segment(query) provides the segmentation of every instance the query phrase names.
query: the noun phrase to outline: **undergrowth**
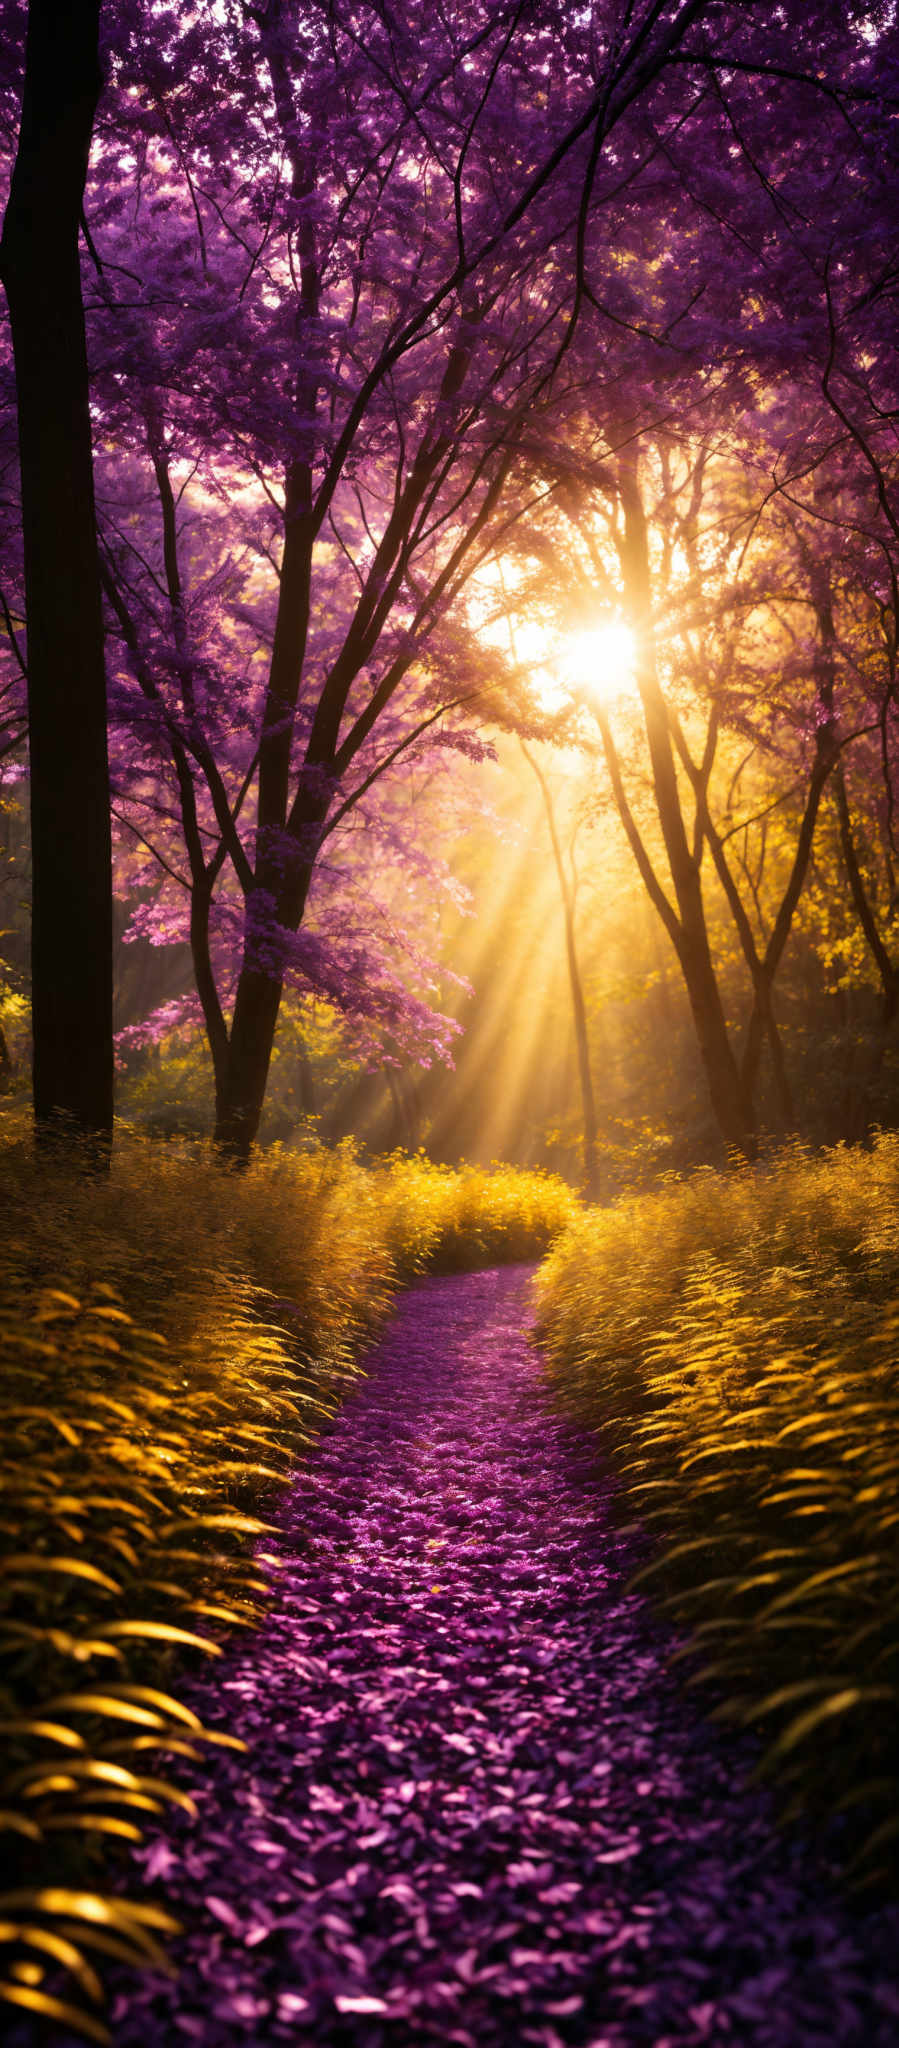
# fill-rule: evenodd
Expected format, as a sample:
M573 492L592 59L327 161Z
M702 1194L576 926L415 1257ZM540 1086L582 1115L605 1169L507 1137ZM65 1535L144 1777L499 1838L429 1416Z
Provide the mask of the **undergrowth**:
M853 1885L898 1885L899 1859L895 1741L899 1679L899 1139L889 1135L868 1152L839 1149L816 1159L797 1148L772 1165L721 1176L707 1170L660 1193L585 1214L557 1244L540 1273L540 1336L553 1386L564 1403L597 1436L621 1477L627 1509L652 1540L652 1555L636 1577L687 1638L676 1650L692 1679L716 1684L716 1717L755 1730L764 1747L759 1769L780 1787L785 1815L826 1826L826 1840L848 1868Z
M0 1858L0 2000L105 2043L100 1969L105 1957L162 1967L171 1920L161 1907L109 1891L102 1868L109 1845L139 1843L144 1822L172 1803L192 1809L170 1762L234 1740L203 1725L179 1696L180 1680L193 1661L219 1657L230 1630L253 1625L263 1610L277 1559L266 1556L266 1510L338 1401L398 1281L425 1270L537 1256L577 1211L575 1197L552 1177L506 1170L453 1172L399 1156L366 1171L349 1148L264 1155L243 1175L224 1174L200 1149L122 1138L108 1179L35 1160L24 1140L0 1146L0 1738Z
M402 1278L424 1269L440 1272L471 1270L499 1263L532 1260L543 1255L558 1236L580 1214L580 1204L564 1181L546 1172L497 1166L488 1169L467 1165L458 1169L434 1164L421 1153L411 1157L398 1152L373 1171L372 1178L392 1257Z

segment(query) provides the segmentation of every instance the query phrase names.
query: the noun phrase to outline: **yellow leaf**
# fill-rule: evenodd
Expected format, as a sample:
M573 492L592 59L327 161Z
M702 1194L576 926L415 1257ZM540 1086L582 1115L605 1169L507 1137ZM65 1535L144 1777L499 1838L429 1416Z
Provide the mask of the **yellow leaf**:
M123 1684L103 1686L103 1696L111 1699L134 1700L158 1709L161 1715L177 1720L193 1730L200 1730L202 1724L194 1712L170 1695L149 1686ZM45 1711L50 1712L73 1706L93 1698L92 1693L71 1693L62 1695L47 1703Z
M0 1913L22 1910L76 1919L120 1929L124 1932L133 1932L135 1927L152 1927L164 1933L175 1934L181 1932L179 1924L160 1907L121 1898L111 1898L81 1889L64 1887L45 1887L37 1889L22 1888L0 1895Z
M23 1717L0 1722L0 1736L28 1735L55 1742L66 1748L84 1750L84 1739L77 1731L49 1720ZM64 1700L53 1702L54 1709L64 1705Z
M19 1942L50 1956L75 1975L88 1996L101 2004L103 1995L100 1980L74 1943L64 1938L54 1931L19 1922L3 1921L0 1925L0 1943Z
M47 1557L40 1554L18 1554L5 1560L4 1570L6 1574L15 1573L51 1572L81 1578L97 1584L114 1593L121 1593L122 1587L96 1567L79 1558Z
M146 1751L163 1749L168 1754L183 1756L193 1762L198 1761L200 1754L193 1743L172 1733L167 1725L162 1731L152 1735L135 1736L130 1742L107 1745L109 1754L138 1754ZM142 1800L132 1792L129 1796L129 1805L146 1805L151 1808L156 1802Z
M217 1730L204 1729L200 1733L200 1739L212 1745L231 1749L240 1753L248 1753L248 1744L240 1738Z
M0 1832L7 1831L18 1833L35 1842L40 1842L43 1838L43 1833L41 1827L31 1819L12 1811L0 1810Z
M4 1410L6 1418L27 1417L43 1420L51 1425L70 1445L77 1446L81 1444L81 1437L71 1424L51 1411L42 1407L33 1405L16 1405Z
M193 1818L197 1818L197 1808L192 1798L180 1788L155 1777L141 1775L139 1782L141 1792L166 1800L178 1806Z
M814 1692L824 1690L829 1686L841 1686L844 1682L839 1676L798 1681L780 1688L745 1710L745 1717L747 1721L753 1720L776 1710Z
M91 2041L98 2043L100 2048L111 2048L111 2037L108 2031L98 2020L66 2002L38 1990L8 1982L0 1982L0 1999L58 2022Z
M8 1782L11 1790L21 1787L26 1797L39 1797L49 1790L76 1790L80 1779L87 1779L120 1787L139 1789L139 1781L135 1774L123 1766L101 1759L79 1757L67 1764L64 1769L55 1771L45 1766L31 1765L13 1773Z
M882 1567L882 1559L874 1554L824 1569L814 1574L775 1598L760 1617L763 1622L786 1607L794 1604L823 1586L862 1575Z
M763 1763L767 1764L790 1751L825 1722L844 1714L859 1705L866 1705L877 1700L896 1699L895 1689L890 1687L847 1687L794 1719L766 1754Z
M45 1830L63 1831L74 1830L109 1835L137 1844L143 1841L143 1831L133 1823L117 1816L78 1810L67 1814L63 1813L46 1817L43 1824Z
M95 1805L108 1803L117 1805L123 1803L127 1804L129 1812L138 1811L158 1814L163 1810L161 1802L142 1792L130 1790L125 1794L109 1789L93 1787L90 1796ZM182 1753L188 1755L191 1760L197 1760L197 1752L189 1749L187 1745L181 1745L172 1737L171 1746L173 1753ZM136 1742L129 1746L132 1750L138 1747ZM157 1743L161 1742L162 1738L156 1738ZM168 1752L169 1743L167 1739L166 1746Z
M256 1610L246 1607L242 1611L234 1607L201 1600L187 1602L189 1611L210 1618L220 1620L231 1626L247 1626L256 1616Z
M109 1718L130 1721L142 1726L159 1728L165 1725L162 1716L157 1712L127 1699L120 1698L98 1691L63 1695L54 1703L57 1707L84 1712L97 1713Z
M149 1621L126 1621L104 1624L107 1635L183 1643L197 1648L211 1656L217 1657L223 1654L220 1646L208 1638L166 1623Z
M275 1534L275 1527L252 1516L236 1513L224 1512L213 1514L178 1518L165 1525L159 1533L163 1541L180 1532L190 1533L198 1528L254 1534Z

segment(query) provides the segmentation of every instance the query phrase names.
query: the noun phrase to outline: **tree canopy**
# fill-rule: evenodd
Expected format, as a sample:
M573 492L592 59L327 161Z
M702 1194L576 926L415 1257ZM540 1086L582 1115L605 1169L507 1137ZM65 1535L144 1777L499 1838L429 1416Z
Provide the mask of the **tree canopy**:
M287 0L198 11L106 0L100 21L103 73L81 215L80 277L87 336L96 528L54 535L62 578L88 553L103 607L112 800L93 764L42 766L38 703L42 633L66 600L28 579L28 490L36 475L20 349L0 364L9 403L2 447L4 773L20 776L28 671L32 804L76 783L80 814L112 819L116 882L133 940L189 949L191 979L125 1021L122 1049L194 1020L209 1045L219 1147L244 1159L258 1131L282 1002L326 1005L360 1055L392 1069L447 1056L457 1031L438 929L463 887L453 849L489 752L521 735L550 791L555 761L585 763L585 810L612 809L682 976L715 1116L726 1144L752 1154L767 1071L782 1123L797 1113L780 1000L816 902L881 994L884 1030L895 1012L899 961L892 943L897 575L895 294L896 29L888 6L759 8L731 0L575 8L548 0L443 8ZM633 690L609 701L569 683L549 700L534 680L572 639L612 621L633 635ZM25 6L3 0L0 111L11 163L27 142ZM41 1037L38 992L61 970L34 952L36 1060ZM581 1079L590 1059L587 1011L577 1028ZM28 368L38 410L49 372L34 359ZM90 904L100 974L110 949ZM574 912L563 892L560 914L577 953ZM3 250L16 246L13 185Z

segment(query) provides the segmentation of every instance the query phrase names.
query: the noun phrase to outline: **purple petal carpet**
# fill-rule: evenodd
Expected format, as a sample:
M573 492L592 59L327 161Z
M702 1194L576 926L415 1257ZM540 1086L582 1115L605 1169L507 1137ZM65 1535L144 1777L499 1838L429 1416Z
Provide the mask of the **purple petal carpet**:
M710 1727L665 1661L665 1639L638 1598L622 1590L632 1556L614 1526L593 1451L551 1413L528 1337L530 1270L508 1269L426 1282L406 1295L334 1426L297 1479L283 1513L278 1602L265 1624L190 1694L201 1713L252 1744L249 1760L223 1752L196 1789L201 1818L148 1843L137 1859L185 1926L177 1984L150 1978L116 1996L113 2031L118 2048L284 2042L339 2048L519 2048L687 2048L687 2044L753 2044L753 2048L894 2048L899 2039L899 1907L853 1917L793 1841L777 1838L764 1796L747 1782L747 1755Z

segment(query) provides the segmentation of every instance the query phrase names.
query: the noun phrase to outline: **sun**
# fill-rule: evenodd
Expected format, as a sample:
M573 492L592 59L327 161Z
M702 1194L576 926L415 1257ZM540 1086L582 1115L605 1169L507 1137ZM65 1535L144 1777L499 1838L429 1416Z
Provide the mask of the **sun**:
M611 621L591 628L581 629L567 636L559 664L559 671L572 694L607 704L634 691L635 642L631 629L622 621Z
M541 711L554 714L575 703L611 705L618 700L635 694L635 642L631 628L622 620L610 619L597 625L553 633L543 622L525 620L515 626L513 638L514 657L528 667L531 692Z

